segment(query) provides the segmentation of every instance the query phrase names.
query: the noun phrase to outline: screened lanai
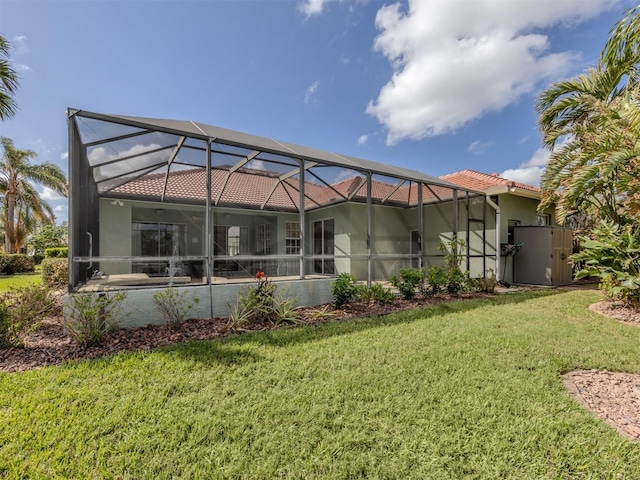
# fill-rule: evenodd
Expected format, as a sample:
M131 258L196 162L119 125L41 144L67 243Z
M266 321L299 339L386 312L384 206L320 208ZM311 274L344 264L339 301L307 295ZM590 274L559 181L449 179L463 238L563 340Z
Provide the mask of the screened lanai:
M146 288L170 285L217 285L253 281L259 271L276 280L307 280L331 278L346 271L365 283L386 279L403 268L442 264L441 241L456 235L465 241L463 267L484 275L488 259L496 257L491 230L495 231L495 220L483 194L463 188L424 173L194 122L111 115L69 109L67 113L69 131L70 223L70 291L116 288Z

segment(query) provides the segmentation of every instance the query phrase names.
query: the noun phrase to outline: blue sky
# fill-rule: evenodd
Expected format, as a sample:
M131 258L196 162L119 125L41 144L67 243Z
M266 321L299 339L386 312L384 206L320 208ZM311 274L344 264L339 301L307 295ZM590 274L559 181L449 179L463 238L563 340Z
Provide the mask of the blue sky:
M65 113L67 107L106 113L197 121L294 143L414 169L436 176L469 168L536 185L549 153L541 149L534 108L535 96L549 84L577 74L594 65L611 27L633 3L623 0L431 0L385 3L371 0L161 1L64 1L0 0L0 34L14 44L12 59L21 76L17 116L0 124L0 134L12 138L18 148L30 148L39 154L38 160L54 162L67 171L67 135ZM58 221L67 220L66 201L43 189L43 195L55 208Z

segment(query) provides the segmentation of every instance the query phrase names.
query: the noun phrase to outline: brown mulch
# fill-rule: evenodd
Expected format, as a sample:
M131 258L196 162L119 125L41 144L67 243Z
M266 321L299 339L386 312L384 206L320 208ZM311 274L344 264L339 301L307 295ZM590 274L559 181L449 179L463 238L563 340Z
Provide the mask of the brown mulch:
M191 319L184 322L178 332L163 325L149 325L145 327L130 329L120 329L111 334L102 345L87 347L79 346L64 334L61 315L56 315L44 319L39 328L28 336L21 347L0 349L0 371L9 372L25 371L48 365L60 364L71 360L100 358L119 352L150 351L161 346L196 340L206 340L221 337L232 333L227 318L201 319ZM596 370L567 372L563 377L563 381L572 397L629 438L635 440L640 440L640 375ZM330 310L331 314L325 317L317 314L321 307L301 310L301 323L311 325L329 321L336 321L403 310L451 300L444 296L427 300L408 301L398 301L392 306L380 306L357 302L339 310ZM589 306L592 310L624 322L640 326L640 311L630 309L618 303L605 300ZM265 330L274 327L265 324L253 326L253 330Z
M72 360L101 358L118 352L148 351L163 346L195 340L206 340L220 337L234 333L227 318L199 319L189 319L182 323L179 330L173 330L164 325L149 325L144 327L128 329L119 329L108 336L101 345L86 347L80 346L64 333L60 304L57 315L44 318L38 329L27 336L20 347L0 349L0 371L9 372L25 371L49 365L56 365ZM340 310L329 309L330 315L322 316L317 313L323 306L300 310L300 324L311 325L328 321L335 321L392 312L452 300L444 296L426 300L406 301L398 300L394 306L386 306L364 303L353 303ZM256 331L275 328L272 324L257 324L241 331L251 330Z
M563 377L563 381L571 396L577 401L624 435L633 440L640 440L640 375L626 373L595 370L579 370L567 373ZM640 327L640 310L629 308L620 303L609 300L604 300L589 306L592 310L625 323L632 324Z

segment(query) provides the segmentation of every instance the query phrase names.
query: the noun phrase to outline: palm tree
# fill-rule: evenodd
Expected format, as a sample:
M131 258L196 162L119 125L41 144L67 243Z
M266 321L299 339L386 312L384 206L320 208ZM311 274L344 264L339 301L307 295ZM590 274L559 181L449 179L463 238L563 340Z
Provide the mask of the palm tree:
M38 192L30 182L36 182L51 189L64 196L67 194L66 177L60 167L48 162L34 165L29 162L29 158L36 158L36 153L30 150L24 150L16 149L11 139L4 137L0 137L0 143L3 148L3 154L0 163L0 192L4 197L5 253L14 253L24 240L20 241L20 237L24 237L28 233L27 222L31 221L31 217L47 221L53 221L53 213L49 204L41 198Z
M555 204L557 217L562 222L570 211L591 209L601 217L620 223L631 217L620 207L638 194L637 174L640 131L640 110L637 103L640 93L636 67L640 60L640 10L636 6L614 28L602 54L599 66L573 79L554 84L537 98L536 107L539 114L539 125L545 145L553 151L541 180L543 197L540 208L545 208Z
M0 121L14 117L17 106L13 98L18 86L18 82L19 78L16 72L12 67L9 59L10 43L4 37L0 36Z

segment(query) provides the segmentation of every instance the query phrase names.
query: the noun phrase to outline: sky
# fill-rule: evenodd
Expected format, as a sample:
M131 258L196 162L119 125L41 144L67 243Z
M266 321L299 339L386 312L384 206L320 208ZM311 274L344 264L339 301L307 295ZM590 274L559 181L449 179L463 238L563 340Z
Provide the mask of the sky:
M577 75L594 65L613 25L633 3L626 0L414 0L405 1L345 0L126 0L0 0L0 34L13 45L11 60L21 79L16 99L19 109L14 118L0 123L0 135L12 138L17 148L35 150L38 162L53 162L68 172L66 108L72 108L101 113L194 121L421 171L436 176L471 168L537 186L550 152L542 148L534 105L537 95L553 83ZM41 194L54 208L58 222L67 220L67 201L48 189L40 188Z

